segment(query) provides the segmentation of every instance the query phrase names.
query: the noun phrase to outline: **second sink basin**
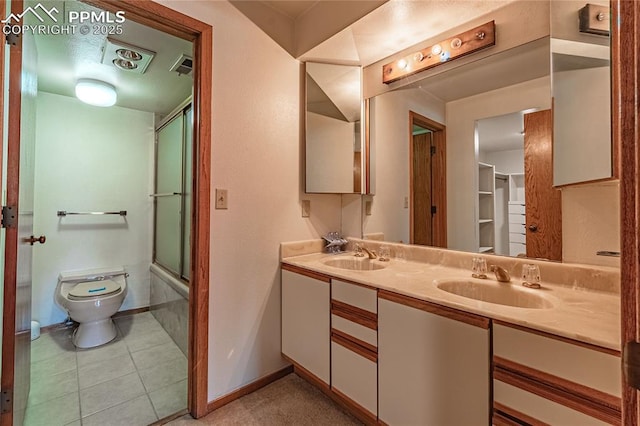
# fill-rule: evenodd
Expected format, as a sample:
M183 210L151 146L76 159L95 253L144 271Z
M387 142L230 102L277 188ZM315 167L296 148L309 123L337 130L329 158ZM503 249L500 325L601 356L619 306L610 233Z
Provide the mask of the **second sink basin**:
M509 283L479 282L468 280L452 281L440 281L436 283L437 288L446 292L472 299L490 303L514 307L533 309L545 309L552 308L553 304L548 300L541 296L519 288Z
M377 261L374 261L368 258L344 257L326 260L323 263L327 266L343 269L351 270L364 271L369 271L383 269L386 267L386 264L382 264Z

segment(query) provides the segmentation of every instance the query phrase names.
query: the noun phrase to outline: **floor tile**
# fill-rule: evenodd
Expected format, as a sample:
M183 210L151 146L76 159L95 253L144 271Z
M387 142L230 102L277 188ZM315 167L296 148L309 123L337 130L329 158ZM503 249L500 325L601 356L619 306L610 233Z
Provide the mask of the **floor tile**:
M171 337L162 328L158 331L134 333L125 336L124 340L130 352L134 352L166 343L172 342Z
M187 408L187 380L182 381L149 393L150 398L158 418L161 419L179 411Z
M78 392L70 394L39 404L28 407L24 424L26 426L62 426L72 422L80 418L79 402L78 397Z
M67 352L75 352L75 347L72 342L71 337L71 329L64 330L41 334L39 338L31 342L31 361L32 363L55 357Z
M143 395L132 400L89 416L82 419L82 426L145 426L157 420L155 413L147 395Z
M80 390L80 402L81 414L83 418L96 413L105 409L110 408L139 396L145 394L145 389L141 381L137 372L132 373L85 389Z
M64 426L80 426L82 425L80 420L77 420L71 423L69 423L66 425Z
M121 340L116 340L104 345L89 349L77 349L77 356L78 368L87 367L108 359L127 354L128 350L126 344Z
M31 363L31 375L34 377L40 377L57 375L63 372L74 370L77 368L76 353L74 352L64 352L53 358L43 360Z
M122 317L115 320L114 321L117 327L125 337L132 334L136 334L145 333L162 330L161 326L150 312L145 313L132 316Z
M125 375L135 371L135 367L129 353L104 360L94 365L83 367L78 370L79 378L79 384L81 390L97 384L111 380Z
M185 358L183 353L173 341L171 342L155 346L132 353L131 355L136 366L136 368L140 370L152 367L160 363L166 362L177 359Z
M28 405L36 405L59 397L74 392L78 392L78 374L76 368L56 375L46 376L40 376L32 375L28 400Z
M139 371L139 373L147 392L151 392L183 380L187 378L187 364L186 357L182 359L178 359L158 364L153 367Z

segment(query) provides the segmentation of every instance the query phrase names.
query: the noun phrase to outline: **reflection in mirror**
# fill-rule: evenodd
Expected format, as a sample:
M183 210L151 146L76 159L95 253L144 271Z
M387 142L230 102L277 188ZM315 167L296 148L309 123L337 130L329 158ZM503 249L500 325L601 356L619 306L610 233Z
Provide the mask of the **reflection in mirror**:
M552 84L554 103L554 184L558 186L604 179L614 177L611 133L610 104L610 71L609 24L609 1L601 2L602 8L594 4L585 5L584 1L551 2L552 19L551 23L552 77ZM580 11L585 16L593 21L592 25L606 28L606 31L594 30L599 34L581 32L581 25L577 18Z
M306 193L360 193L362 185L361 168L362 159L361 146L361 67L306 62Z

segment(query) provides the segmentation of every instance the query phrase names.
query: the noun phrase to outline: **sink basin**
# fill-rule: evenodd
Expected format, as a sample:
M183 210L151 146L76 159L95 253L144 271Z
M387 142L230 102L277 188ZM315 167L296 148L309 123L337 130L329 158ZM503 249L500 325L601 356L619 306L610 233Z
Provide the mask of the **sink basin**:
M367 258L361 258L351 257L347 258L343 257L343 258L332 259L326 260L323 263L327 266L343 269L349 270L362 271L370 271L375 270L384 269L387 265L371 259Z
M441 281L436 284L437 288L446 292L467 298L490 303L520 308L537 309L545 309L552 308L553 304L548 300L541 296L507 283L480 282L468 280L461 281Z

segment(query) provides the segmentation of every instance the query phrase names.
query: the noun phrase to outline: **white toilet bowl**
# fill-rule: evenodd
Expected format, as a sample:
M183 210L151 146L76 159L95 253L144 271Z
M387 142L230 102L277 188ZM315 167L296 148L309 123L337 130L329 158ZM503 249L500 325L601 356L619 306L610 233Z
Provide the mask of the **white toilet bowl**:
M72 319L80 324L75 331L72 339L75 346L79 348L91 348L107 343L116 337L116 329L111 317L119 310L127 294L126 278L128 275L123 268L114 268L110 269L98 269L60 273L54 299L58 305L67 312Z

